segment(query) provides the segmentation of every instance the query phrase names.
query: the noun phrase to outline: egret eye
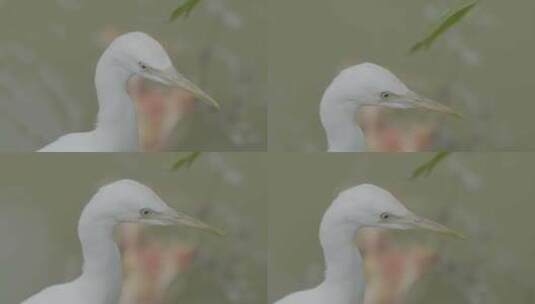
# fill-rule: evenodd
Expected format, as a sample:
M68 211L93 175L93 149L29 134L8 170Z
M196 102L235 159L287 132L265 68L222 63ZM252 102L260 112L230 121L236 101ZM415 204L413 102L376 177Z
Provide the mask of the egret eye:
M381 220L388 220L391 216L389 213L385 212L383 213L381 213L380 216Z
M380 95L382 99L387 99L391 97L392 95L392 93L387 91L383 92Z
M148 68L148 66L142 62L139 62L139 66L140 66L142 70L147 70Z
M153 214L154 212L153 210L146 208L144 208L140 210L140 215L144 217L148 216Z

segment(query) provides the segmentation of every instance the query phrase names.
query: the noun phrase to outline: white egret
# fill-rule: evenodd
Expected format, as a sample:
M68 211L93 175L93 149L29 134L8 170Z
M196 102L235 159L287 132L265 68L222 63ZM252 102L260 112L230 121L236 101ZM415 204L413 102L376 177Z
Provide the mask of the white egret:
M136 117L135 106L126 90L127 81L135 74L169 86L179 87L186 90L199 99L205 101L218 108L218 103L175 69L168 55L164 49L156 40L144 33L138 32L132 32L120 36L113 41L103 54L97 64L95 80L99 109L94 130L87 132L66 134L38 151L41 152L130 152L139 150L138 137L138 127Z
M92 198L82 211L78 226L78 234L81 242L84 261L82 274L72 282L47 288L21 303L24 304L118 304L121 286L121 269L120 252L113 238L114 227L121 223L132 222L156 225L182 225L221 234L219 230L169 207L149 188L137 182L130 180L120 180L102 187Z
M413 229L417 228L458 235L457 233L442 225L416 215L410 211L390 193L376 186L368 184L363 184L341 192L326 211L321 222L319 235L326 266L325 277L322 283L313 289L293 293L274 303L276 304L360 304L364 293L365 281L362 271L362 262L360 253L354 242L355 235L360 228L367 227L373 227L395 229Z
M363 63L345 69L334 79L323 95L320 106L320 118L327 137L329 152L351 152L364 151L366 147L365 137L356 120L358 110L364 106L375 106L404 109L411 108L417 108L457 115L459 114L442 104L415 93L408 88L392 73L384 68L372 63Z

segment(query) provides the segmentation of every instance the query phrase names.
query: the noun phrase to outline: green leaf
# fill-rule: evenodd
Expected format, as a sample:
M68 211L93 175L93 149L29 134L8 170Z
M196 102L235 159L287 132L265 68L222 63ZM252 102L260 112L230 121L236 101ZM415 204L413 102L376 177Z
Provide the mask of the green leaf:
M173 21L182 16L186 17L185 18L189 17L189 16L192 11L200 2L200 0L184 0L172 13L170 17L170 21Z
M462 4L446 12L439 22L433 26L427 35L413 46L412 47L409 52L411 54L422 49L428 49L440 35L447 31L451 27L460 21L463 17L467 15L469 11L475 7L479 0L472 0Z
M184 167L189 168L191 167L194 162L201 154L201 152L192 152L187 155L176 160L172 167L172 170L176 171Z
M415 179L421 176L429 176L435 167L452 152L448 152L442 151L444 152L437 152L434 157L430 159L430 160L416 168L413 172L411 176L411 179Z

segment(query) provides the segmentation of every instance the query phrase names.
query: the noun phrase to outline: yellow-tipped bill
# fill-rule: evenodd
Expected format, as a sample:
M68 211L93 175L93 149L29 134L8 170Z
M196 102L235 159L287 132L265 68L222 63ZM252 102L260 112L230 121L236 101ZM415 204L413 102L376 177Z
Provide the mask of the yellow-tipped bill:
M209 232L224 237L225 233L222 229L216 228L205 223L200 220L180 212L175 211L174 209L171 209L167 212L159 214L159 219L163 221L167 224L173 225L180 225L189 227Z
M435 232L449 235L463 239L467 238L461 233L455 230L449 228L443 225L433 221L423 218L419 217L415 217L413 221L413 227L419 229L429 230Z
M420 229L432 231L438 233L449 235L453 236L458 238L465 239L465 236L461 233L431 220L411 214L403 217L396 218L394 221L401 225L405 228L412 229Z
M461 114L449 107L438 102L423 96L417 94L413 92L411 92L403 96L403 102L405 102L408 107L412 108L416 108L428 110L447 114L462 118Z
M196 85L174 69L173 67L163 70L152 69L150 72L152 76L158 79L164 83L168 85L181 88L191 93L194 97L211 105L217 109L220 109L219 103L209 95L202 90Z

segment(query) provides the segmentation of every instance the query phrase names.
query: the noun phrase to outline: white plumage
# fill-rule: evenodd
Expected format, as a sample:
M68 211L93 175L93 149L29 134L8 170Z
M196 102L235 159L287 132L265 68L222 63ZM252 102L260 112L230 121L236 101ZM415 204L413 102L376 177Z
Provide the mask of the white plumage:
M39 152L130 152L139 150L138 137L138 128L135 107L126 89L128 79L134 75L138 75L166 85L180 87L192 93L195 97L208 102L214 106L219 107L216 101L179 73L174 67L167 53L156 40L144 33L138 32L132 32L120 36L113 41L103 54L97 64L95 79L99 109L95 129L89 132L73 133L63 136L39 150Z
M78 226L78 234L81 242L84 261L82 273L78 278L71 282L46 288L23 302L21 304L118 304L121 288L121 266L119 250L113 238L113 232L116 225L127 222L135 222L156 225L184 225L220 234L220 231L196 219L176 211L168 206L149 188L137 182L130 180L120 180L103 187L97 192L85 207L81 215Z
M323 282L315 288L290 294L274 304L361 304L365 288L365 279L362 272L362 259L354 241L355 235L360 228L367 227L372 227L392 229L412 229L417 228L452 234L459 236L457 233L442 225L415 215L387 191L371 184L363 184L341 192L326 211L321 222L319 235L325 261L325 276Z
M354 152L367 150L364 135L356 120L358 110L364 106L376 106L405 109L410 108L418 108L457 115L453 110L441 104L413 92L392 73L383 67L370 63L363 63L345 69L334 79L323 95L320 106L320 118L326 133L329 152Z

